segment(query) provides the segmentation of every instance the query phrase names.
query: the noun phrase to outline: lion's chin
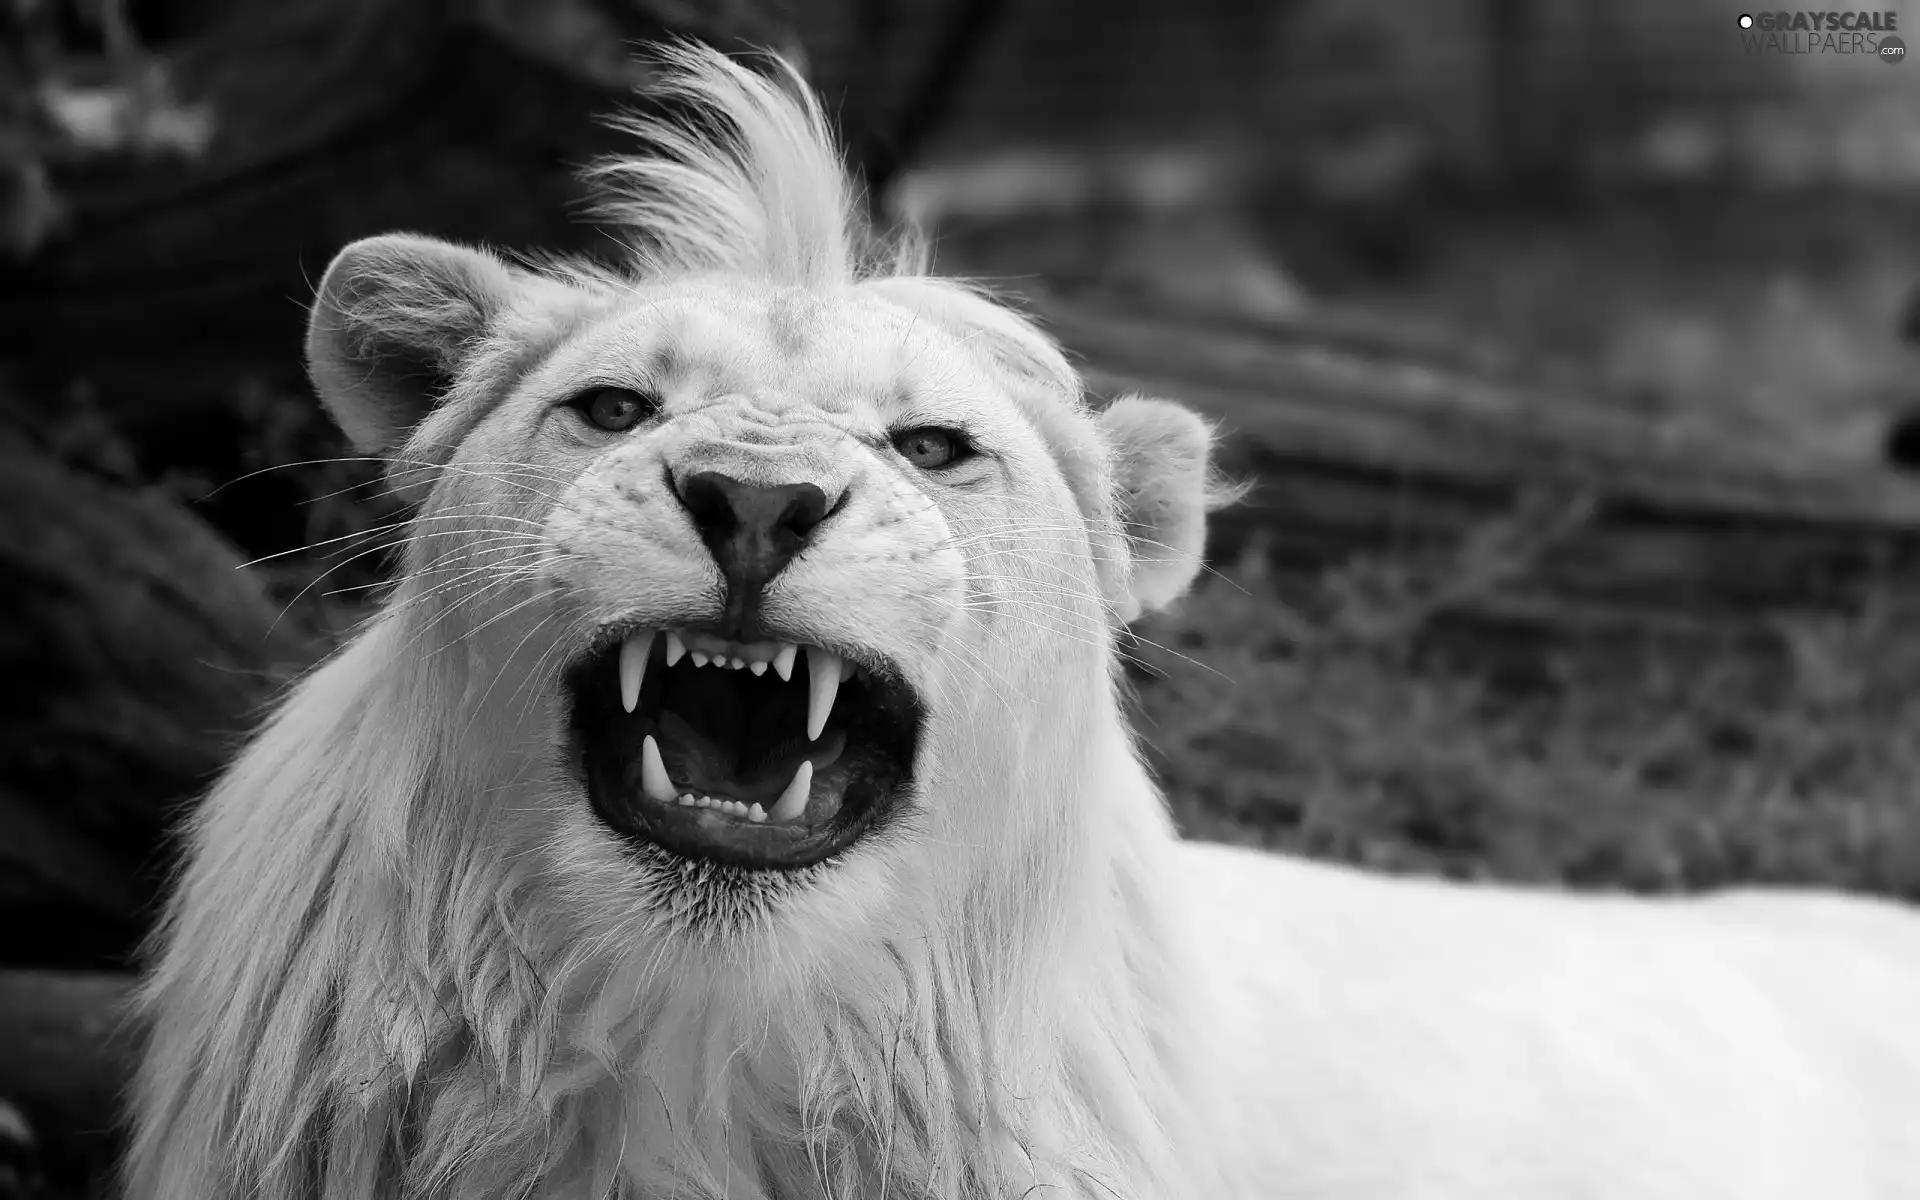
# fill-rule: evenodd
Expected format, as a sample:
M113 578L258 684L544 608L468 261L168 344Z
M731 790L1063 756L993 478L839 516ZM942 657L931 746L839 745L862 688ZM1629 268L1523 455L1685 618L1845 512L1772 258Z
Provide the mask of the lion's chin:
M736 643L699 629L607 629L596 648L568 671L571 706L570 741L596 814L616 835L688 858L756 869L812 867L847 848L891 816L910 793L925 708L891 663L859 651L771 641Z

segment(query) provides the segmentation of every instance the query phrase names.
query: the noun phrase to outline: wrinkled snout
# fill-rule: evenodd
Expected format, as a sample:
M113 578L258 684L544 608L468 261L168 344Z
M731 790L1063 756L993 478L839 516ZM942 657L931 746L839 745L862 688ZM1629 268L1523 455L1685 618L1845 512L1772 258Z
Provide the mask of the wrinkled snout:
M840 454L830 453L835 443L798 445L775 422L744 420L736 412L723 430L711 420L696 422L663 451L674 495L724 578L726 595L722 624L725 635L746 640L757 635L757 616L763 591L792 561L823 536L856 487L850 445Z
M830 501L823 489L811 482L759 483L719 470L701 470L676 477L676 494L726 580L729 595L754 596L809 543L817 527L827 518L839 496Z

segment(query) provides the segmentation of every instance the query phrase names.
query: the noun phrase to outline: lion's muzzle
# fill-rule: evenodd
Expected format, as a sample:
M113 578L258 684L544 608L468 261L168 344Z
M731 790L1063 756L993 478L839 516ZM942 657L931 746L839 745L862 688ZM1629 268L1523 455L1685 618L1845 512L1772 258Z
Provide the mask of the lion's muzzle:
M752 868L806 867L833 856L900 811L913 792L924 705L898 658L903 646L895 632L846 618L861 605L831 564L894 565L862 537L898 525L874 510L879 490L868 451L816 420L742 412L745 401L726 401L666 423L598 475L620 507L598 530L595 555L573 560L614 565L595 579L627 581L602 610L594 649L570 668L571 740L596 814L618 835L686 857ZM702 579L699 599L659 607L648 594L676 579ZM628 553L645 563L645 576L618 567Z

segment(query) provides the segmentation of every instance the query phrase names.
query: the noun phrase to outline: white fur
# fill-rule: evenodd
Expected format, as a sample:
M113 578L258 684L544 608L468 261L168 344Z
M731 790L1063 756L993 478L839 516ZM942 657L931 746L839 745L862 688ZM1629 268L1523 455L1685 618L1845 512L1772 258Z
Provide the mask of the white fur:
M1628 1200L1912 1199L1920 1186L1920 919L1896 906L1822 895L1739 893L1696 899L1601 897L1389 879L1230 848L1188 846L1179 873L1193 898L1233 919L1206 923L1199 933L1215 1018L1233 1041L1217 1081L1251 1120L1236 1122L1228 1194L1340 1199L1588 1197Z
M394 453L394 482L417 501L396 591L360 635L300 683L199 809L144 1001L153 1028L134 1099L129 1194L154 1200L643 1197L1175 1200L1185 1197L1913 1197L1920 1124L1920 922L1863 902L1731 898L1685 904L1573 899L1402 882L1178 842L1121 718L1113 671L1118 623L1184 592L1196 571L1208 491L1206 426L1174 405L1134 398L1093 414L1057 346L1007 308L865 246L813 101L703 53L676 56L684 92L732 126L718 143L639 125L667 153L606 171L645 229L629 276L552 263L538 271L423 239L377 238L346 249L322 281L308 346L323 399L363 446ZM906 816L815 869L753 875L622 847L592 815L565 747L561 668L610 620L676 624L713 613L718 575L661 478L694 465L843 492L848 502L765 594L769 613L811 640L856 642L894 659L933 713ZM929 479L886 450L887 429L934 422L969 427L986 454L952 477ZM659 393L666 419L628 436L596 436L559 401L604 384Z

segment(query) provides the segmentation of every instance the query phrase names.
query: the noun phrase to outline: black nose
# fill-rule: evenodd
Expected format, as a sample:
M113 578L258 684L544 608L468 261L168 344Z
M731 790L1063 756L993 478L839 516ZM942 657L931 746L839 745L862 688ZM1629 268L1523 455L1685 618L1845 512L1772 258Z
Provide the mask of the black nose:
M742 605L751 604L763 587L806 545L813 531L828 514L828 499L820 487L807 483L772 485L749 484L718 472L707 471L688 475L678 485L679 496L728 583L728 615L738 617Z

